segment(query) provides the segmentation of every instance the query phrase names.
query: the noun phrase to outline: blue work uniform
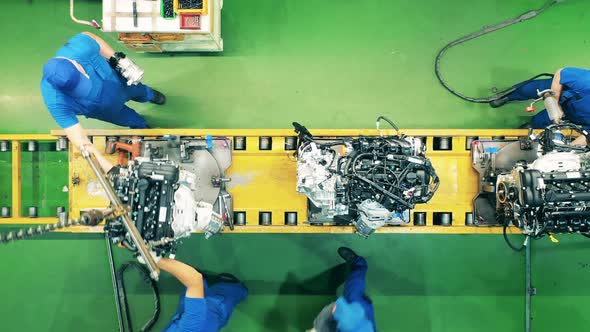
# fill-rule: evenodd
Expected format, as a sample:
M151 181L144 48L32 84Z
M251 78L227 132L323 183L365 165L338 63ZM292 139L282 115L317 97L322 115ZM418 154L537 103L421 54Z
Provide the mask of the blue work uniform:
M147 128L147 123L141 116L132 109L125 105L127 101L131 100L143 103L153 100L154 94L151 88L142 84L128 86L125 81L109 64L105 58L100 55L100 46L96 41L86 34L78 34L72 38L62 47L58 50L55 56L74 60L82 66L92 82L92 88L87 98L75 98L53 87L44 77L41 82L41 92L45 103L49 111L57 123L63 128L68 128L78 123L77 115L82 115L88 118L92 118L131 128Z
M363 307L366 316L369 321L371 321L376 332L376 325L374 315L374 309L371 301L365 292L366 286L366 274L368 269L368 265L365 259L361 256L357 256L351 265L351 271L347 279L344 284L344 291L343 295L348 303L357 302Z
M178 331L189 332L216 332L226 325L232 312L237 304L244 300L248 294L247 288L240 283L235 283L219 282L209 287L203 278L205 298L186 298L186 290L181 296L177 311L169 324L164 330L166 332L174 332Z
M345 301L349 304L356 303L360 305L364 313L365 318L372 324L371 329L377 332L374 314L374 309L371 301L365 292L366 284L366 275L368 268L366 260L362 256L357 256L351 265L351 270L344 284L344 291L343 296ZM338 322L335 317L334 306L339 307L335 303L331 303L322 309L314 321L314 327L318 332L331 331L339 331ZM340 297L337 302L342 299Z
M562 69L560 75L560 83L563 87L562 93L559 102L566 117L569 121L582 126L585 130L590 131L590 70L578 68L568 67ZM526 100L538 98L537 90L541 91L551 88L552 79L543 79L529 82L507 96L509 100ZM545 109L532 117L530 122L533 128L544 128L552 123Z

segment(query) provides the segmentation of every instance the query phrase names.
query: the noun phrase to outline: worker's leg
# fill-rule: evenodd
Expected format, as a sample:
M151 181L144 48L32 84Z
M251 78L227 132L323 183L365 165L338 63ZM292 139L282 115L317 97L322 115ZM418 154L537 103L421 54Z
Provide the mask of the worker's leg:
M354 261L350 264L351 268L351 271L344 285L344 295L345 299L349 302L357 301L358 302L363 301L365 297L365 280L366 274L368 267L366 260L361 256L357 256Z
M219 328L220 328L226 325L236 305L238 304L246 298L248 294L247 288L242 283L235 283L221 282L208 287L207 295L206 295L208 307L210 312L219 324Z
M116 110L112 110L98 112L94 114L89 114L87 117L96 119L115 124L121 126L128 127L134 129L140 129L149 128L144 118L135 111L124 104L120 109Z
M141 83L136 84L138 85L125 86L124 88L128 98L128 100L132 100L138 102L145 103L150 101L154 98L154 94L152 89L148 86Z
M525 100L534 99L538 98L537 91L538 90L540 91L552 88L551 87L552 79L543 79L539 80L534 80L525 84L514 91L507 96L509 101L518 100ZM518 86L520 84L514 86Z

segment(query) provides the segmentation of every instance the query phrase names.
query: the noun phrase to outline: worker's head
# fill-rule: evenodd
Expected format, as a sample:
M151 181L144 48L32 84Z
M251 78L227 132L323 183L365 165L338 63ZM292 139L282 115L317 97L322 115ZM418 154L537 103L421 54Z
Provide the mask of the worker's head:
M88 96L92 88L91 80L78 70L72 61L64 58L53 58L46 62L43 68L43 76L53 87L70 96L77 98L84 98Z
M373 332L374 328L372 322L367 319L365 311L359 302L348 302L344 297L339 297L334 306L333 310L333 314L337 327L337 331L342 332Z

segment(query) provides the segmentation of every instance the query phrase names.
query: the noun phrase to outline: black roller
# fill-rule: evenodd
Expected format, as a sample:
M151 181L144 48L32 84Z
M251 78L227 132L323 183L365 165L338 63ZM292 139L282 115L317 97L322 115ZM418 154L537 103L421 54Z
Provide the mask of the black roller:
M414 212L413 217L413 222L415 226L425 226L426 224L426 212Z

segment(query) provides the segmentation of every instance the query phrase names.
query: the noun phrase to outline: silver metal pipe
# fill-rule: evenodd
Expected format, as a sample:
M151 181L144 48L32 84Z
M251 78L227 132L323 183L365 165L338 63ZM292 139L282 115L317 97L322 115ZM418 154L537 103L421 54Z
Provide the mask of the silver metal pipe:
M532 239L528 235L525 242L525 288L525 332L531 332L532 316L532 296L534 296L536 292L535 288L532 285L532 271L531 250Z
M135 245L150 271L151 279L158 280L160 271L149 250L139 232L126 211L120 217L125 228L129 234L132 241ZM125 208L107 179L90 154L82 145L80 149L84 158L86 159L104 190L115 211L125 211Z

